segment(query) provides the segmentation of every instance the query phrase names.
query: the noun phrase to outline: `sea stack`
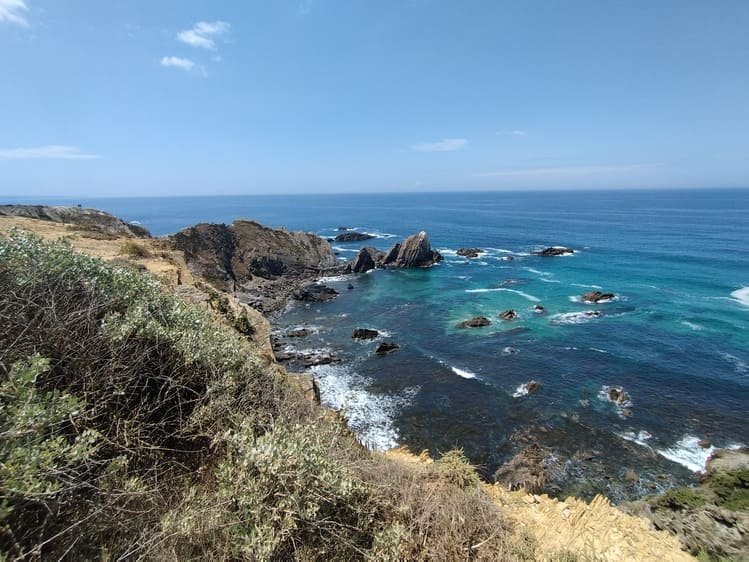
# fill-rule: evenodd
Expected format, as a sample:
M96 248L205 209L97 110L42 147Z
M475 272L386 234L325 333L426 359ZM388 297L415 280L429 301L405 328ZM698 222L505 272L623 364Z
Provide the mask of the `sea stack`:
M424 230L407 238L403 242L395 244L387 253L382 263L384 267L405 268L428 267L443 260L441 254L435 250L432 250L428 236Z

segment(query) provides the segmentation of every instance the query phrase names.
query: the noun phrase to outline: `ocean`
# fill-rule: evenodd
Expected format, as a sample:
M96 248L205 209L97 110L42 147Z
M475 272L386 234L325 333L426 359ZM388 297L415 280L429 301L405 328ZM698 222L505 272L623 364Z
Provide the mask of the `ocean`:
M558 496L605 494L617 502L695 481L713 449L749 445L749 190L705 190L369 194L48 200L44 203L81 204L105 210L164 235L199 222L230 222L240 217L332 238L340 225L377 236L368 242L333 244L342 259L351 259L363 244L385 249L406 236L424 229L445 260L431 269L383 271L324 280L341 293L335 301L319 304L292 303L273 320L278 332L305 325L315 333L292 344L303 349L327 349L342 361L314 368L324 404L341 411L364 445L382 450L399 445L436 454L460 447L487 479L514 455L534 442L543 448L550 479L543 490ZM353 340L350 333L357 327L374 328L402 348L384 357L373 354L373 343ZM557 244L575 249L571 256L541 257L531 252ZM580 296L594 289L616 294L610 302L587 305ZM491 319L490 327L458 330L457 322L479 315ZM455 254L458 247L480 247L480 256L469 260ZM620 386L628 396L619 404L609 400L608 389ZM497 315L510 308L520 317L503 322ZM523 383L540 382L539 390L525 394Z

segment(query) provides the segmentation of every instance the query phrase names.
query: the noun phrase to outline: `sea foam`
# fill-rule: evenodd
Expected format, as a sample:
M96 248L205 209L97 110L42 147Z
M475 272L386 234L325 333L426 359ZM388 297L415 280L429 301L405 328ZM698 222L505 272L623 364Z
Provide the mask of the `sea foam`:
M749 307L749 287L744 287L734 291L730 294L733 299L744 306Z
M394 425L394 419L398 411L409 403L419 389L415 388L408 389L400 395L377 395L363 389L370 381L354 373L349 367L340 365L318 365L311 369L319 385L321 401L327 407L342 412L349 426L365 447L372 449L382 451L398 446L399 435Z

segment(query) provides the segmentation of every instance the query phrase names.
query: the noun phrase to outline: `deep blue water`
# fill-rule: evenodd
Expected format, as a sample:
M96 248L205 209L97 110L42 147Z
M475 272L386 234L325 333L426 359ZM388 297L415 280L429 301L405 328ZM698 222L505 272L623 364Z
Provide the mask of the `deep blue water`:
M381 271L328 282L342 293L334 302L316 305L293 305L276 320L279 330L300 324L316 327L316 334L294 344L299 348L328 348L346 360L340 364L315 368L325 403L342 410L365 443L382 449L399 443L436 453L459 446L489 474L529 442L539 442L553 451L551 492L588 495L601 490L618 500L694 479L710 451L697 445L697 439L709 439L715 448L749 443L749 296L740 290L749 286L749 190L475 193L108 199L75 200L142 223L155 234L171 233L197 222L230 222L237 218L252 218L266 224L333 236L339 224L381 235L370 244L386 250L396 239L427 229L434 247L442 250L446 260L436 267L414 271ZM372 355L372 342L358 343L350 338L353 327L375 327L403 347L385 358ZM600 396L604 386L622 386L632 399L626 413ZM596 286L615 293L618 299L598 306L581 303L578 296ZM572 257L544 258L529 253L547 245L565 245L577 250ZM472 330L455 329L456 322L477 315L492 319L491 327ZM460 246L477 246L486 252L470 261L453 254ZM522 382L539 381L542 389L528 396L513 396ZM341 256L350 259L363 243L336 244ZM504 323L496 314L510 307L519 313L520 319ZM623 474L631 468L639 472L641 483L628 485ZM602 311L598 318L576 314L590 310ZM535 303L545 306L545 314L533 313Z

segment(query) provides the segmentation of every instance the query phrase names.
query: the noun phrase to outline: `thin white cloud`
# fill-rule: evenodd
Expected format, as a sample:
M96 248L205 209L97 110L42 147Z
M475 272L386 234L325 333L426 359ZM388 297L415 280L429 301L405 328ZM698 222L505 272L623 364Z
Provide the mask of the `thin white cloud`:
M587 176L610 173L623 172L628 172L649 169L651 166L644 164L631 164L629 165L605 165L573 166L538 168L508 169L491 172L476 173L473 177L537 177L560 176Z
M415 151L422 152L440 152L455 151L463 148L468 143L467 139L455 138L449 138L436 142L413 145L410 148Z
M100 159L99 155L83 153L76 146L56 145L47 145L47 146L24 148L0 148L0 160L17 160L48 159L83 160Z
M190 71L197 65L192 60L185 58L178 57L174 56L165 56L161 59L160 64L165 67L172 67L181 69L186 71Z
M227 22L219 21L213 22L198 22L190 29L180 31L177 36L178 41L182 42L191 46L211 50L215 50L215 38L219 37L228 33L231 27Z
M29 10L26 0L0 0L0 22L6 22L23 27L28 27L29 23L26 17L26 14Z
M496 133L499 135L506 135L510 136L523 137L528 136L528 133L523 130L516 129L512 130L501 130Z

